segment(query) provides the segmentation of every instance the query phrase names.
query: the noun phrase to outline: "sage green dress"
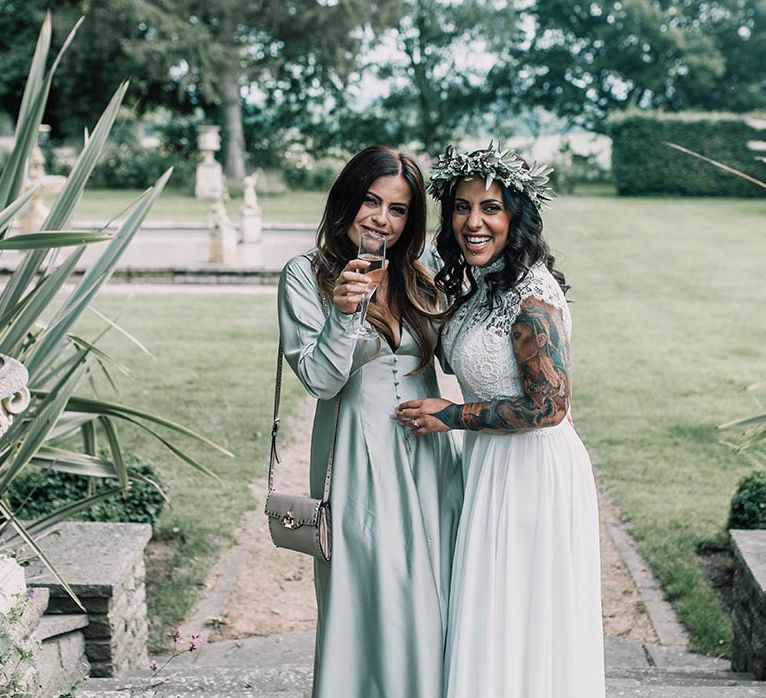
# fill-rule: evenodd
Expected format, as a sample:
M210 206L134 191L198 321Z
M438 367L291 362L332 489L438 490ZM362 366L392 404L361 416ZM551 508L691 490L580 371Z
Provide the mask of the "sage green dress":
M415 438L391 417L399 401L439 395L433 364L411 377L407 376L421 362L421 349L405 324L399 348L394 352L385 341L358 341L345 336L354 320L320 298L309 256L298 256L289 261L282 272L279 289L279 320L285 358L309 393L318 400L312 435L310 484L312 496L321 497L338 398L340 405L330 501L333 525L332 560L314 563L318 611L313 698L441 698L444 648L452 556L463 490L460 461L450 433Z

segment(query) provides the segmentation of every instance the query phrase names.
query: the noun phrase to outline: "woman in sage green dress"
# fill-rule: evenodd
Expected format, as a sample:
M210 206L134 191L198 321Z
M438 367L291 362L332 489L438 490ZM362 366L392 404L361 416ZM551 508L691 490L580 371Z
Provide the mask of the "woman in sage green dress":
M279 320L285 358L309 393L318 400L311 441L311 494L321 497L336 413L340 400L330 502L333 522L333 552L331 561L314 563L318 613L313 698L442 698L443 658L452 556L463 489L459 459L450 434L434 434L424 439L413 438L391 418L398 403L424 395L439 396L433 361L436 334L428 317L439 302L430 274L416 262L424 248L426 211L423 178L414 160L392 149L374 145L351 158L331 188L314 251L291 259L282 272L279 289ZM368 321L381 338L365 342L348 337L369 280L362 272L368 263L356 258L361 231L372 231L387 238L387 269L368 310Z

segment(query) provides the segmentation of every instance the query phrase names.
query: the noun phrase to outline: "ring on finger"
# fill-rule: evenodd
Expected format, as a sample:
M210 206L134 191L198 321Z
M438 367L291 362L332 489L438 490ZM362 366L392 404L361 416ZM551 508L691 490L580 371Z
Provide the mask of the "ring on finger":
M413 420L413 424L415 428L419 428L420 426L418 419L417 418Z

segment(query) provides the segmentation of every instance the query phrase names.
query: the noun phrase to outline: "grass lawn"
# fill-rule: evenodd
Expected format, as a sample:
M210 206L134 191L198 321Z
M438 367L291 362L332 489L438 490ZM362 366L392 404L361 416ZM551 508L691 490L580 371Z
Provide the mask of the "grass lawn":
M326 194L322 192L277 193L258 195L258 201L263 211L263 219L268 222L295 222L317 224L323 208ZM77 219L107 221L137 198L142 192L138 190L87 190L77 210ZM171 219L181 221L206 222L209 204L179 191L170 189L165 191L148 216L148 220ZM240 220L243 198L237 197L228 202L227 209L232 220Z
M730 623L695 554L698 544L719 537L725 526L730 498L740 477L752 469L744 459L718 443L717 424L755 412L752 400L741 390L746 384L766 378L766 351L763 319L766 291L761 279L766 250L766 201L652 198L638 199L590 196L559 199L545 218L548 237L573 288L570 294L574 319L575 421L593 457L600 483L616 501L640 547L691 634L695 649L715 654L728 651ZM150 601L153 646L164 645L164 635L189 610L215 556L231 538L243 513L254 502L245 484L266 469L275 345L274 297L197 293L136 294L120 322L150 345L158 359L150 361L115 337L106 342L134 369L135 378L120 380L123 399L194 427L237 453L233 460L193 447L229 484L225 489L194 474L153 441L137 432L131 449L159 466L170 487L174 508L164 514L157 535L182 541L174 571ZM322 196L294 194L300 206L283 210L315 220ZM124 307L126 299L111 293L101 297L97 306L114 315ZM285 392L288 405L301 393L293 381Z
M556 202L546 221L549 237L570 283L574 321L575 421L594 459L599 480L612 496L682 621L690 631L695 649L714 654L729 650L730 622L698 563L697 545L720 535L725 527L729 502L738 481L752 466L718 442L732 435L716 431L717 424L756 412L754 401L741 391L745 385L766 378L766 335L763 330L766 289L763 284L763 261L766 257L766 200L569 198Z

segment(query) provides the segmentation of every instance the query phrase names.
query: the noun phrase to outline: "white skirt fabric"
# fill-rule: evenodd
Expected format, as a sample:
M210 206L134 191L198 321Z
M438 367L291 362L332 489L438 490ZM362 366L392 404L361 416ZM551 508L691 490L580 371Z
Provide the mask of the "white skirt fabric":
M521 434L499 435L466 432L464 448L465 499L457 538L451 590L445 662L446 697L457 698L603 698L605 693L601 612L599 534L596 494L589 455L570 422L566 420L557 426Z

